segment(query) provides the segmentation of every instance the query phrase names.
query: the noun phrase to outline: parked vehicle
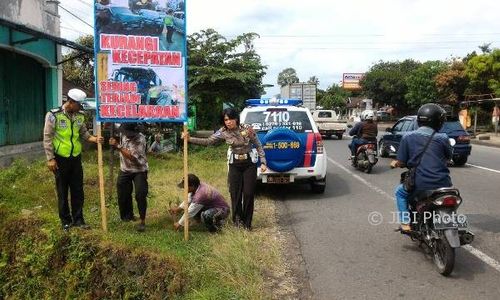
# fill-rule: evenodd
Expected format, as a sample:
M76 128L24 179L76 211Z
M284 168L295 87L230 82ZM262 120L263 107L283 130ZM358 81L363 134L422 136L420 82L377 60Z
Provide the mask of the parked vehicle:
M470 244L474 238L474 234L467 229L467 219L465 215L456 213L458 208L463 201L457 188L441 188L418 193L409 202L411 225L411 231L407 232L401 231L401 233L408 235L412 240L417 242L427 253L431 255L439 273L447 277L453 270L455 261L455 250L463 245Z
M390 114L388 112L384 111L377 111L376 114L376 120L379 121L388 121L390 118Z
M265 151L268 170L262 173L259 167L257 173L258 180L265 184L287 184L295 182L304 182L309 183L313 192L318 193L324 193L326 185L326 179L327 157L323 147L322 137L316 125L308 108L302 107L302 101L295 99L249 99L240 116L241 123L252 125Z
M377 153L377 145L375 141L373 143L369 143L363 144L357 147L356 154L352 160L352 165L356 168L366 173L370 173L374 165L378 162Z
M406 116L397 121L397 122L393 127L385 129L388 134L383 135L380 139L378 149L380 157L387 157L397 153L402 136L406 133L417 129L418 127L416 116ZM453 118L449 118L443 125L443 126L439 132L447 134L449 138L452 138L456 143L453 147L453 165L461 166L466 163L471 152L470 135L463 128L459 121Z
M345 132L347 128L347 123L344 121L339 121L338 116L334 110L316 110L312 112L313 118L317 125L320 133L327 138L332 136L336 136L340 140Z

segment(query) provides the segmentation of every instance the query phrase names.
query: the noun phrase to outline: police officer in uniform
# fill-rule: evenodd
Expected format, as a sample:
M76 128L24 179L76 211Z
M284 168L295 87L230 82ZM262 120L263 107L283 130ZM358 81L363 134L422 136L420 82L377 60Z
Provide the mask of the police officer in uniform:
M58 201L58 210L63 229L67 230L72 226L88 228L84 221L83 212L84 195L83 186L83 172L81 160L82 145L80 139L81 138L94 143L102 142L104 138L99 139L95 136L90 135L85 126L85 120L84 115L80 110L80 106L79 102L86 98L86 94L82 91L78 89L71 89L68 93L68 98L61 107L50 111L46 114L45 121L43 142L49 170L53 172L55 177ZM68 191L70 191L71 197L71 213L68 203Z
M257 169L256 165L257 157L253 157L252 145L254 145L261 162L261 172L267 171L265 154L261 144L251 126L240 124L239 119L239 115L233 108L226 108L222 114L222 123L225 125L208 138L181 137L187 138L190 143L201 145L211 145L218 144L224 141L229 145L229 153L228 157L229 167L228 179L232 210L232 219L234 224L238 226L241 225L246 229L251 230L254 206L254 192L256 184Z

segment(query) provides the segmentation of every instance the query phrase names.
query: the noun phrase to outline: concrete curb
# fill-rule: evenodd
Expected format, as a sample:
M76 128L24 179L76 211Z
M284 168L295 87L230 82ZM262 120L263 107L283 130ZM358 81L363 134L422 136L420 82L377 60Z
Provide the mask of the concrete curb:
M500 144L495 143L495 142L472 139L471 138L470 143L473 144L485 146L500 148Z

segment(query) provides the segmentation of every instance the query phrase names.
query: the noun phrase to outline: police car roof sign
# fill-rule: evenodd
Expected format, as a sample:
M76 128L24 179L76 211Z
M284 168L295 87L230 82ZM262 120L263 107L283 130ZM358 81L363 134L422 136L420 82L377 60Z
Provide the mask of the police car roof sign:
M245 103L249 106L298 106L303 104L303 101L299 99L285 99L267 98L264 98L260 99L247 99Z
M83 91L79 89L74 88L69 90L67 96L71 99L75 101L81 102L82 101L86 98L86 93Z

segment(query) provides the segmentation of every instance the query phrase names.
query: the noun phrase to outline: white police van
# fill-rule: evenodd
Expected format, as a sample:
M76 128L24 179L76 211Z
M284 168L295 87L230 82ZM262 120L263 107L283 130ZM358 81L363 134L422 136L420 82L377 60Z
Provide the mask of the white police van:
M262 183L277 184L286 184L296 182L305 182L310 184L313 192L318 193L323 193L326 185L326 179L327 157L323 147L323 140L308 108L302 107L302 101L297 99L250 99L246 101L247 106L240 114L240 123L251 125L257 134L265 151L268 170L262 173L258 167L257 177Z

